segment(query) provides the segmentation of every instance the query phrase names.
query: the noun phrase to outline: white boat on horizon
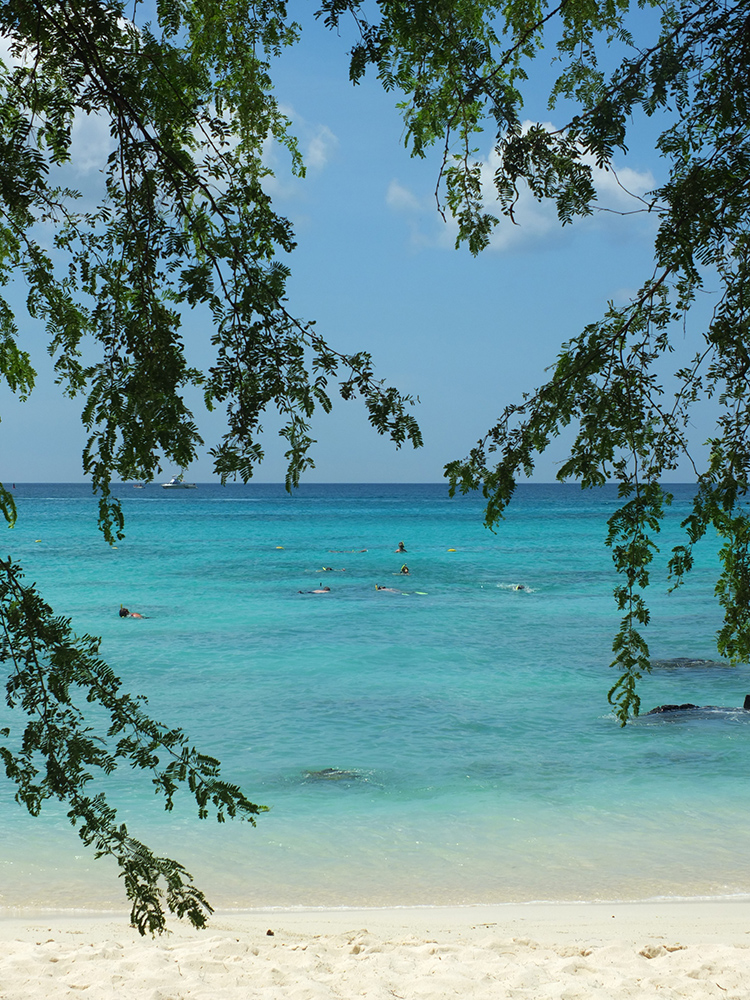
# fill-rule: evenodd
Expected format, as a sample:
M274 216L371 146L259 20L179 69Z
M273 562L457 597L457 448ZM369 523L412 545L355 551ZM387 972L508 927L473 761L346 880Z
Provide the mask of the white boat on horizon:
M168 483L162 483L162 488L175 490L178 489L195 489L197 484L184 482L183 474L180 474L172 477Z

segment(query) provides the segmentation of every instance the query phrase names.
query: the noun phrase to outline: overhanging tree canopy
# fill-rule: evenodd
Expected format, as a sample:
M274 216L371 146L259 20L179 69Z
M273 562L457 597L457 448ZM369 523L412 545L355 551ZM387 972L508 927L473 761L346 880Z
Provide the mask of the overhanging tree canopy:
M745 657L750 649L750 528L742 506L748 483L746 268L750 20L742 3L646 2L659 16L633 16L628 3L565 0L553 8L529 1L425 0L371 3L325 0L317 13L333 29L351 17L360 39L352 51L351 78L356 83L369 68L402 97L407 143L414 156L439 148L439 209L458 220L459 240L477 254L487 245L498 213L512 217L521 186L555 203L562 223L592 210L596 195L589 161L608 169L615 151L624 149L635 112L664 116L659 146L671 173L645 206L660 220L654 261L645 265L642 289L628 306L609 310L563 348L547 384L509 407L465 460L446 466L452 489L483 489L489 526L500 518L517 481L565 425L575 425L575 441L559 475L593 486L615 477L624 502L609 524L609 540L622 581L615 594L624 618L614 647L621 676L609 694L622 721L639 708L635 684L649 659L639 628L649 621L641 590L647 585L659 522L668 499L658 482L690 450L685 430L691 407L712 394L721 400L721 415L686 532L669 565L678 584L690 569L693 544L714 524L724 541L718 592L727 617L718 648L733 658ZM376 379L369 353L341 354L291 309L284 296L289 267L278 258L294 248L294 235L264 188L263 144L271 137L288 149L293 171L305 172L289 124L272 94L272 62L300 33L281 1L157 0L156 7L89 0L16 0L0 4L0 29L13 55L0 74L0 284L24 277L29 314L45 321L63 392L84 397L83 420L89 432L83 465L100 496L100 523L109 542L122 533L122 514L109 488L113 477L151 479L164 459L186 467L202 442L184 397L187 386L201 387L207 407L227 407L228 433L212 450L218 475L248 478L263 455L258 437L263 412L275 408L284 418L289 487L311 463L309 422L315 407L330 408L333 385L341 397L363 396L372 425L397 443L421 443L407 398ZM152 770L169 803L179 780L187 780L202 812L212 799L221 815L258 811L178 734L141 716L97 658L95 639L75 640L7 560L0 602L3 659L10 664L8 699L32 714L23 742L10 740L2 752L7 772L32 812L51 794L66 800L84 839L117 856L126 873L134 918L142 929L164 926L158 879L167 879L167 904L200 924L208 906L171 861L152 863L116 824L106 801L85 799L89 768L111 769L122 756ZM58 168L70 157L73 118L89 113L105 117L112 137L103 201L94 210L78 210L76 194L57 183ZM677 395L666 395L656 369L707 272L722 290L700 354L677 372ZM561 62L550 100L575 109L558 129L522 126L521 95L544 40ZM0 372L13 392L30 393L35 375L9 302L0 298ZM189 309L207 310L216 360L203 372L188 365L179 331ZM112 753L86 743L71 690L99 699L112 713ZM490 127L497 143L496 204L486 208L475 146ZM8 521L15 517L13 497L2 489L0 503ZM625 56L612 66L615 43Z
M369 353L341 354L289 310L284 296L288 269L276 256L295 247L291 229L264 191L263 144L270 136L287 147L296 173L305 171L288 125L272 94L268 62L297 36L282 4L159 3L149 27L139 3L45 2L0 3L0 29L11 55L0 73L0 286L22 276L26 284L28 313L45 322L62 391L84 397L82 420L90 433L82 461L100 497L100 525L110 543L122 535L123 517L109 486L113 477L151 480L163 459L187 467L202 441L183 394L188 386L201 387L207 407L226 406L229 430L212 452L221 479L238 475L247 480L263 455L258 439L263 412L274 407L284 419L289 487L311 463L309 420L316 406L329 410L331 383L343 398L361 395L373 425L396 442L421 443L407 398L375 379ZM131 918L141 931L164 929L165 906L202 926L211 907L179 863L156 857L124 829L103 795L90 793L92 779L124 763L149 771L169 810L178 786L186 783L203 818L212 807L219 819L236 816L253 821L261 808L219 777L218 762L194 749L185 734L151 719L98 657L98 640L75 636L8 559L0 565L0 659L8 665L7 702L30 717L19 732L6 730L0 755L20 801L35 815L50 796L63 800L84 842L117 858L132 905ZM112 141L101 202L94 210L79 210L77 193L59 186L59 169L70 157L72 125L82 115L99 115L108 122ZM33 388L35 373L9 301L0 297L0 372L11 390L25 397ZM181 336L182 313L196 307L208 314L216 361L204 372L188 366ZM110 722L103 733L91 732L82 706L87 700L105 708ZM0 487L0 506L11 525L16 515L12 493Z
M609 520L607 537L621 581L614 594L623 618L613 647L619 676L608 695L622 723L640 707L635 683L649 666L648 647L640 631L650 617L642 592L647 585L661 519L672 498L659 481L687 456L699 483L691 515L684 522L686 541L673 550L668 568L676 587L693 565L693 547L712 525L721 537L722 572L715 587L726 618L717 638L719 652L737 661L750 656L750 524L744 511L750 468L748 388L749 350L748 222L750 13L743 2L591 2L565 0L554 6L531 2L379 3L375 19L345 0L331 0L322 6L332 27L346 14L357 13L362 39L352 53L351 76L356 81L372 65L386 88L405 91L404 116L411 153L422 157L433 144L442 149L438 203L458 221L457 245L466 242L474 254L486 248L499 214L511 217L523 185L539 200L553 199L562 225L592 212L596 199L591 164L611 170L613 153L627 150L628 134L648 115L664 124L656 145L668 168L668 178L641 207L659 218L653 260L645 262L642 288L626 307L613 307L563 347L548 382L509 406L466 458L445 467L453 491L482 489L487 500L486 524L495 526L512 496L519 473L531 474L536 458L568 424L575 428L574 442L557 478L579 480L584 488L617 480L623 505ZM550 94L550 108L575 109L556 131L541 124L524 127L521 113L524 88L545 45L554 50L560 69ZM681 360L669 390L659 372L706 277L719 292L697 356ZM721 409L705 469L696 467L692 457L687 426L694 407L710 398ZM493 129L498 166L494 175L495 205L486 206L477 147L479 133Z

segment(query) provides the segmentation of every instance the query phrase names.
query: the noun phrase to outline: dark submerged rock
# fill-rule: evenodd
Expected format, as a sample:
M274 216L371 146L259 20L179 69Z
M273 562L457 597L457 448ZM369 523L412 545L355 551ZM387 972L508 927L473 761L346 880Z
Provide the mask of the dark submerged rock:
M724 669L731 668L733 665L727 660L719 661L708 659L702 659L683 657L676 657L665 659L656 659L651 661L651 665L652 669L708 669L719 668Z
M304 779L307 781L317 782L322 781L354 781L361 778L361 774L354 770L350 770L334 768L323 768L325 769L304 772Z

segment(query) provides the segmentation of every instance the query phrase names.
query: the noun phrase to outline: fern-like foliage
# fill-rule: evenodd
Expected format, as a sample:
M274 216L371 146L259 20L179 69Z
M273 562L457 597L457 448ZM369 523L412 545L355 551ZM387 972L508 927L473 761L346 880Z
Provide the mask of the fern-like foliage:
M117 861L131 907L131 921L142 934L164 931L167 911L188 919L195 927L203 927L212 909L202 891L195 886L189 873L176 860L155 856L146 845L131 836L102 792L90 792L91 783L125 765L146 774L170 811L176 794L183 786L193 796L200 819L213 814L218 821L236 817L252 823L266 809L251 802L238 787L221 780L219 761L196 750L182 730L165 726L146 714L144 697L135 698L122 691L121 681L99 655L100 640L88 635L74 636L69 620L56 615L34 587L24 583L21 569L9 559L0 561L0 661L7 669L6 702L27 720L23 726L3 729L0 753L7 777L16 785L16 799L33 815L39 815L46 800L54 798L66 804L69 818L85 845L92 847L97 857L108 855ZM84 710L87 703L101 707L108 721L103 729L93 729Z

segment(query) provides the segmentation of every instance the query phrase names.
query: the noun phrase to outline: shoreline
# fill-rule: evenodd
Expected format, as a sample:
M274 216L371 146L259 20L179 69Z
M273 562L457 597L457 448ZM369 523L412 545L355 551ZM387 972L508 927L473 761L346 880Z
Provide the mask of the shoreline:
M216 906L212 918L250 917L266 914L360 913L401 912L467 911L484 909L505 912L515 909L550 908L604 907L697 906L704 904L750 904L750 891L727 894L686 896L658 896L639 899L535 899L486 902L476 901L459 903L449 902L444 903L362 904L355 903L279 905L265 904L244 907ZM0 923L7 920L72 919L109 920L128 916L129 910L126 905L97 908L84 906L57 907L33 904L28 906L0 904ZM182 924L172 914L167 919Z
M542 901L432 905L428 904L385 906L311 906L285 907L263 906L239 909L216 909L204 930L195 930L187 921L168 914L168 929L161 939L166 940L173 934L209 935L217 926L242 925L253 926L273 918L278 922L302 927L317 921L333 928L349 925L355 917L380 928L392 926L450 928L487 924L510 925L518 921L529 921L536 926L572 924L576 928L599 926L605 912L610 919L619 918L641 930L649 926L650 920L679 922L687 918L698 921L719 919L726 926L739 918L746 921L747 946L750 951L750 894L732 897L655 899L634 901ZM128 923L129 912L126 908L97 911L82 909L53 910L39 909L13 913L0 910L0 941L8 936L1 929L7 925L42 925L109 927L122 926L126 932L135 931Z
M206 930L197 931L173 919L162 938L142 938L128 925L126 912L95 917L40 914L35 917L0 916L0 975L2 1000L56 1000L82 989L99 998L182 1000L238 1000L261 995L265 998L349 998L357 996L446 999L469 993L475 998L594 998L598 1000L653 995L703 998L709 994L737 1000L745 994L750 942L750 898L628 903L542 903L478 904L461 906L231 911L216 912Z

